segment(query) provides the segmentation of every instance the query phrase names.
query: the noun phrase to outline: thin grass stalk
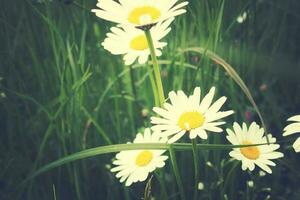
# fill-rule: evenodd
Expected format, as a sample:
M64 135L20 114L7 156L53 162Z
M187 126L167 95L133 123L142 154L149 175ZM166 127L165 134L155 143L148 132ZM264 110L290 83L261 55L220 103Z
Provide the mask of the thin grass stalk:
M154 96L155 105L158 106L160 105L160 102L159 97L157 92L157 88L153 74L153 70L151 69L149 64L146 65L148 65L147 68L148 72L151 85L153 94Z
M124 192L125 200L130 200L130 196L129 198L130 194L129 196L129 190L126 186L124 189Z
M155 49L152 38L150 31L148 29L144 31L147 39L148 44L148 48L149 48L152 60L153 66L154 75L156 83L157 89L159 96L160 101L160 105L163 106L165 99L163 86L161 77L160 70L158 64L157 58L155 53Z
M94 125L96 128L99 134L107 144L112 144L112 142L110 138L109 138L105 132L98 123L93 117L87 110L83 105L81 108L81 109L83 112L89 119Z
M186 199L185 197L184 188L183 190L183 185L179 172L176 159L176 155L174 150L171 144L169 148L170 159L172 164L173 170L175 177L179 190L180 196L181 196L181 200L185 200Z
M195 183L194 188L194 200L197 200L198 192L198 187L199 175L198 170L199 172L198 156L199 156L197 149L197 141L196 139L192 139L192 148L194 164L194 185Z
M53 195L53 199L56 200L57 200L56 193L55 185L53 183L52 187Z
M231 168L226 177L224 181L223 187L221 191L221 196L223 197L225 193L228 186L228 184L232 179L232 174L234 173L235 169L238 165L240 162L236 161Z
M136 103L138 98L137 94L137 90L135 82L135 78L134 73L132 66L129 66L130 70L130 77L131 87L134 99L134 103Z
M155 176L157 179L160 185L162 199L168 199L168 194L166 188L166 186L164 180L164 176L163 171L159 171L161 172L155 172Z

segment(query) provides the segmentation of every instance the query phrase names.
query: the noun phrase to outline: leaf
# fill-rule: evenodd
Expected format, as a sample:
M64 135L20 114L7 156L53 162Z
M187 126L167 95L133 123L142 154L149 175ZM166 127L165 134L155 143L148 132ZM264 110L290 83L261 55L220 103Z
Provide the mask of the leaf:
M71 162L99 155L118 152L128 150L143 150L147 149L168 150L171 148L175 150L192 150L192 143L176 143L172 144L162 143L137 143L135 144L122 144L102 146L81 151L64 157L51 163L50 163L36 171L27 178L23 183L23 184L29 180L49 170L63 165ZM266 143L262 144L240 145L235 145L213 144L197 144L197 150L228 150L234 148L240 148L244 147L255 146L266 145Z

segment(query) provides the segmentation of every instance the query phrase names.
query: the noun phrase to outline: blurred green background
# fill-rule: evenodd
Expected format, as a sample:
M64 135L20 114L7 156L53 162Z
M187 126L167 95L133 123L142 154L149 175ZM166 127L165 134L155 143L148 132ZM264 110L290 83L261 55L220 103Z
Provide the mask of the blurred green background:
M124 66L121 56L114 56L102 48L101 43L112 24L98 18L89 11L96 6L96 0L1 0L0 7L0 199L24 199L28 200L43 199L142 199L145 183L138 183L129 188L123 187L109 170L113 154L81 160L49 171L24 184L21 183L28 175L44 165L70 154L86 149L103 145L125 143L132 140L137 132L150 125L149 119L153 105L153 98L146 67L141 65ZM194 86L200 86L205 93L213 86L217 86L217 96L225 95L229 98L224 109L235 109L235 115L228 118L227 127L231 127L232 121L243 122L259 121L252 106L241 90L220 67L206 57L192 52L182 53L182 49L193 47L203 47L216 53L234 67L249 88L265 119L269 131L281 141L288 139L281 136L287 118L300 112L300 0L189 0L186 14L176 18L170 34L163 40L169 42L160 59L165 92L181 89L188 93ZM281 151L285 152L285 158L277 162L278 166L273 168L273 174L261 177L258 170L251 174L241 171L240 164L235 168L236 162L228 160L228 151L200 151L200 181L204 183L204 189L199 192L199 199L300 199L299 184L299 155L295 154L288 143L282 143ZM157 199L165 199L166 192L170 199L179 199L178 191L169 160L164 168L155 176L162 176L163 184L154 177L152 195ZM193 167L192 152L177 152L178 165L188 199L193 190ZM227 143L224 133L211 136L208 141L198 141L205 143ZM246 185L247 180L254 180L254 188ZM209 160L213 166L207 164Z

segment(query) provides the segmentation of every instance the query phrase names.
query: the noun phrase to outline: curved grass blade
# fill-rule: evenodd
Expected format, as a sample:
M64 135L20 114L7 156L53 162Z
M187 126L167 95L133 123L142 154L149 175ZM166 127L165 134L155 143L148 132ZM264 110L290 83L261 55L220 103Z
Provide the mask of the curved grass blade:
M138 144L122 144L102 146L94 148L89 149L75 153L60 159L48 164L36 171L27 178L23 183L24 183L33 178L49 170L63 165L71 162L91 157L96 157L94 156L105 154L118 152L126 150L156 149L161 150L169 150L171 146L171 148L178 151L192 150L192 143L177 143L171 144L163 143L140 143ZM256 146L267 145L267 142L262 144L240 145L211 144L197 144L197 150L229 150L233 148L240 148L245 147Z
M263 126L265 131L265 135L267 139L268 144L270 143L267 134L267 129L264 120L260 111L256 103L255 102L253 97L250 91L244 82L238 74L230 64L229 64L223 59L216 54L211 51L204 48L198 47L193 47L189 48L181 49L178 50L182 53L189 52L193 52L197 53L202 54L205 56L206 56L218 64L222 66L232 79L235 81L245 94L252 105L256 111Z

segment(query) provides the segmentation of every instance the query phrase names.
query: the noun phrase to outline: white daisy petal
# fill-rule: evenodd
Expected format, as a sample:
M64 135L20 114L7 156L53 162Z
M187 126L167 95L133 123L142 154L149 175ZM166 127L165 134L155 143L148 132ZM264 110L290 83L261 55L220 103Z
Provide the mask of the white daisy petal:
M265 171L270 174L272 173L272 171L270 167L267 167L269 166L260 162L256 162L255 164L259 166L259 167Z
M190 135L190 139L193 139L197 137L197 132L195 128L194 130L191 130L190 133L189 137Z
M248 167L250 171L253 171L255 167L255 164L253 162L249 162L249 163Z
M234 150L230 152L229 155L234 158L238 160L243 160L243 156L237 151Z
M132 53L127 53L123 58L125 65L129 65L133 64L137 57L138 56Z
M298 122L296 123L294 123L290 124L284 128L284 132L285 131L283 134L283 136L287 136L298 132L300 133L300 123Z
M296 115L296 116L291 117L287 120L290 121L295 121L300 122L300 115Z
M214 113L219 111L219 110L225 102L227 98L226 97L222 97L218 99L207 111L207 112L211 112Z
M299 136L295 142L294 141L293 147L295 151L296 152L298 152L296 153L300 152L300 138Z
M262 158L269 159L276 159L280 158L284 156L283 153L279 152L271 152L273 153L268 153L261 156Z
M199 109L203 112L204 112L210 107L212 100L214 96L215 91L215 87L212 87L209 92L203 99L200 105L200 108Z
M198 136L202 139L207 139L208 137L208 136L205 130L201 129L202 130L197 130L198 134Z
M223 129L219 128L219 127L208 124L203 127L206 131L207 130L213 132L220 133L218 132L223 132Z
M226 129L226 131L228 134L228 136L226 136L227 140L234 145L236 145L240 143L240 142L232 130L228 129Z
M182 131L180 132L168 140L168 143L173 143L180 139L185 133L187 131Z
M213 116L209 115L208 119L207 117L207 122L215 121L228 116L234 113L234 111L230 110L231 111L220 112L214 113L214 114Z

